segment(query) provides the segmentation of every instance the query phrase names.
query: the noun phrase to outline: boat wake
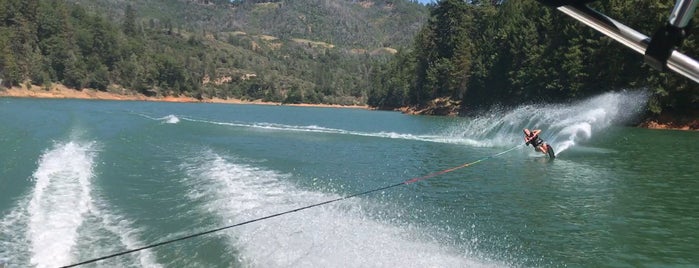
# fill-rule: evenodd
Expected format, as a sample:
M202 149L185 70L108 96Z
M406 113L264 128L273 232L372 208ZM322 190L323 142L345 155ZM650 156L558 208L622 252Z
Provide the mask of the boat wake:
M314 208L237 227L225 233L229 242L240 254L233 260L223 260L227 262L235 261L246 267L466 267L502 267L507 265L483 260L440 243L439 235L410 226L401 226L369 217L365 209L373 205L364 200L355 198ZM190 186L191 192L187 195L193 203L202 204L201 211L211 214L223 225L231 225L339 198L339 195L299 189L285 180L286 175L244 164L239 164L240 160L231 159L209 151L190 158L183 168L188 175L184 183Z
M568 104L557 104L525 105L510 110L494 109L486 115L473 118L466 118L446 129L438 130L431 134L400 133L391 131L369 132L332 128L315 125L292 125L264 122L246 122L238 121L228 122L172 115L161 117L141 116L164 123L176 124L182 121L261 130L347 135L393 139L399 139L451 144L457 144L481 147L501 147L515 145L523 141L522 128L542 129L541 137L555 148L556 153L560 153L581 142L589 140L595 133L599 133L613 125L627 123L643 112L647 99L647 93L640 91L607 93L579 102Z
M314 125L299 126L264 122L255 122L251 123L247 122L221 122L202 119L196 119L184 117L181 119L187 121L235 127L248 128L275 131L287 131L311 133L333 134L358 136L382 138L397 139L412 140L432 142L446 142L445 140L441 140L432 135L418 135L403 133L399 133L387 131L377 132L365 132L331 128Z
M94 142L85 143L72 141L56 145L42 155L38 162L38 166L32 177L35 184L33 190L19 202L11 212L0 220L0 245L3 249L0 253L0 259L4 259L9 267L17 266L52 267L71 264L81 260L98 257L107 253L134 247L140 244L133 235L137 230L130 227L130 223L121 217L111 214L104 202L94 198L93 180L94 174L93 170L96 153ZM132 261L143 266L157 266L151 254L147 252ZM117 266L121 263L111 263Z

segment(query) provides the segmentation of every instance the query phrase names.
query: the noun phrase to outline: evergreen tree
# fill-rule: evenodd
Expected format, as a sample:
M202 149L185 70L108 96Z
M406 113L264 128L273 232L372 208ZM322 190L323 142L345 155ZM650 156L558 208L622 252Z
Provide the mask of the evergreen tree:
M126 35L133 36L137 33L136 27L136 12L132 5L131 4L127 4L124 14L123 27L123 31Z

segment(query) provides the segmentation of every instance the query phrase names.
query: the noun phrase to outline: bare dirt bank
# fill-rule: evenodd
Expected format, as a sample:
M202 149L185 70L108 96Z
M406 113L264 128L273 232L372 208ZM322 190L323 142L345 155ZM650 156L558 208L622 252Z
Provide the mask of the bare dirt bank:
M42 87L34 86L30 88L24 87L0 88L0 97L37 98L52 98L75 99L115 100L125 101L129 100L140 101L182 102L195 103L216 103L239 104L281 105L312 107L343 108L349 108L370 109L370 107L365 105L342 105L320 104L284 104L276 102L266 102L258 100L251 101L238 99L227 99L213 98L200 100L192 97L184 96L161 96L151 97L138 93L134 93L127 90L120 90L108 92L91 89L87 89L77 90L68 88L62 85L54 85L48 90Z
M699 115L678 115L671 112L664 112L659 115L651 116L638 125L641 127L655 129L663 129L684 130L688 130L699 131Z

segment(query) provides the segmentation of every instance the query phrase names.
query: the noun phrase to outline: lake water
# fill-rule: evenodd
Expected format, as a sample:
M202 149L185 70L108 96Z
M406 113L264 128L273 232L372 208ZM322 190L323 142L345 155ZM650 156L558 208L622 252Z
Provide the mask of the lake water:
M699 267L699 132L638 129L623 126L639 114L646 100L642 93L610 93L568 105L528 105L478 118L410 116L394 112L279 106L1 98L0 108L0 262L9 267L54 267L72 264L221 227L225 227L388 186L397 186L117 257L98 262L101 267L603 267ZM556 148L557 158L551 161L522 144L524 127L543 129L541 137ZM442 171L446 173L411 183L400 183Z

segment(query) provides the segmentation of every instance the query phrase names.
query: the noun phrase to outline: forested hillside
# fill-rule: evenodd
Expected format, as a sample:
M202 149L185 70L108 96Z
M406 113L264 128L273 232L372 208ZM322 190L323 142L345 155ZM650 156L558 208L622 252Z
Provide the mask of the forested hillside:
M417 36L413 48L401 52L374 75L375 88L370 95L369 104L386 108L409 106L422 107L437 98L449 99L449 103L460 105L461 112L475 111L495 105L509 105L534 102L567 101L611 90L646 90L652 93L650 111L657 113L664 109L675 113L696 115L699 110L699 85L677 74L659 72L643 64L643 58L627 48L552 9L532 0L504 1L499 5L500 1L478 1L442 0L431 11L431 18ZM666 22L675 1L629 1L614 0L593 2L592 7L638 30L649 35ZM681 51L696 59L699 54L698 36L694 34L684 41Z
M370 2L337 0L329 1L233 1L133 1L86 1L8 0L0 3L0 76L5 87L26 82L49 87L53 83L61 83L76 89L87 87L108 91L134 90L147 95L184 95L200 98L229 97L270 101L342 104L364 104L370 87L369 76L374 66L389 59L395 50L392 46L407 45L427 17L427 8L409 1L382 1Z
M650 110L655 113L665 111L696 116L699 105L699 85L676 74L658 72L643 64L643 58L632 51L552 9L532 0L504 1L477 1L443 0L426 7L409 0L362 1L354 0L310 0L306 1L216 0L131 1L125 0L3 0L0 4L0 81L6 87L29 83L49 88L55 82L77 89L88 87L113 92L136 91L150 96L181 95L199 98L237 98L292 103L363 104L387 109L409 106L423 107L438 99L466 113L496 105L511 105L534 102L568 101L612 90L646 90L652 94ZM673 2L660 0L628 1L594 1L594 8L646 34L650 34L666 21ZM695 58L699 55L698 37L693 33L679 50Z
M410 44L414 35L424 23L428 14L425 7L409 0L391 0L369 1L345 0L308 0L304 1L256 0L218 1L210 0L144 1L110 0L80 0L74 2L102 14L114 14L118 17L122 16L125 6L132 5L140 14L138 21L144 27L159 25L183 29L189 32L233 32L240 31L252 34L270 35L282 39L302 38L334 44L338 46L360 48L399 47Z

